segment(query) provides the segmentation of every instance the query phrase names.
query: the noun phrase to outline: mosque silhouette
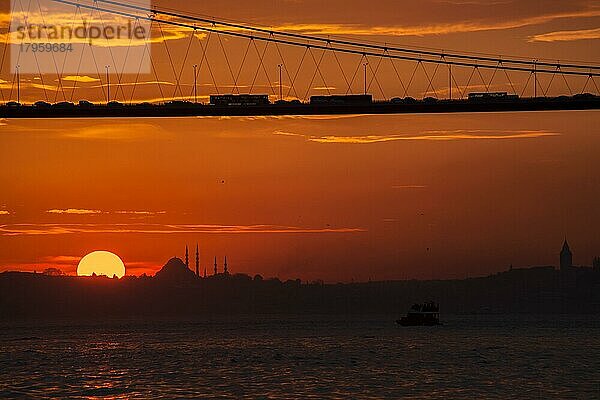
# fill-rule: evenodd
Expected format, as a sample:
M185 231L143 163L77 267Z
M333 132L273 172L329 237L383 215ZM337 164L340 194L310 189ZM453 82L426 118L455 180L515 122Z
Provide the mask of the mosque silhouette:
M166 280L177 281L183 281L187 279L200 278L205 279L217 277L228 277L229 275L227 256L224 256L222 273L218 269L217 256L214 257L213 271L213 275L208 275L206 266L204 266L203 276L200 273L200 261L199 244L196 245L195 262L195 272L190 269L189 250L187 244L185 247L185 251L184 260L178 257L172 257L155 275L155 277Z

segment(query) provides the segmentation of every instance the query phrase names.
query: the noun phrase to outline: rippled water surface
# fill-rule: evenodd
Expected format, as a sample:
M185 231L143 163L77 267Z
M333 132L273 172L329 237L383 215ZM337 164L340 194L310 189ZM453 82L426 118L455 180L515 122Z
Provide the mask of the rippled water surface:
M402 328L385 319L341 321L323 318L305 319L235 319L212 321L114 321L109 323L75 322L48 323L41 327L26 323L2 325L0 355L0 397L173 398L190 397L251 398L531 398L600 398L600 323L597 317L462 317L448 317L445 326L430 328Z

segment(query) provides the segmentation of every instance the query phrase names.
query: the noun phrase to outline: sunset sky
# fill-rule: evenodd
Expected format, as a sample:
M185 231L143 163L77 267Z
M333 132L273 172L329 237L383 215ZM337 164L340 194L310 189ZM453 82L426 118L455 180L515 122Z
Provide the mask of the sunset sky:
M472 52L503 57L518 56L526 60L571 61L597 63L600 55L600 4L596 1L483 1L428 0L413 2L380 0L374 3L354 1L261 0L241 5L236 1L206 1L154 0L154 6L188 15L230 20L277 30L444 51ZM45 74L29 73L22 76L22 101L106 100L105 66L109 65L113 73L129 72L112 80L112 99L123 102L191 99L193 91L193 63L198 65L198 94L204 102L209 94L235 92L235 85L242 92L266 93L276 97L279 83L277 65L283 63L285 67L282 79L285 97L304 99L314 94L363 92L362 61L360 56L339 53L336 58L317 49L305 55L305 48L282 45L276 46L257 41L252 45L245 39L196 31L196 40L189 41L193 30L175 26L154 24L151 30L151 44L148 49L152 56L152 67L144 51L143 41L130 48L139 53L127 53L129 41L95 41L96 47L111 47L114 54L102 56L98 48L93 58L88 48L82 56L58 55L33 68L34 60L27 61L34 71L42 70ZM430 89L423 69L418 68L408 88L416 63L395 60L394 64L371 57L369 61L369 90L377 99L408 95L417 98L426 96L443 97L448 95L448 77L445 67L437 69L431 64L424 64L434 87ZM533 96L533 85L527 72L510 72L510 82L503 73L483 69L472 76L472 69L456 67L454 95L485 90L486 84L492 89ZM45 0L36 0L57 8L56 14L29 12L45 23L53 16L63 25L86 20L98 23L127 22L126 18L82 8L78 14L71 7ZM539 88L550 95L576 93L583 89L587 77L569 78L569 89L562 77L539 76ZM16 99L16 89L8 56L3 61L0 88L5 99ZM86 73L65 73L60 84L55 73L55 64L78 71L81 59ZM6 11L0 18L7 26L11 16ZM140 64L148 73L135 77ZM23 64L25 60L16 58L12 64ZM0 42L6 43L6 34L2 31ZM590 82L586 89L593 92L594 87ZM259 56L264 53L263 64L259 64ZM321 74L314 74L318 62ZM23 10L20 0L13 0ZM101 3L104 8L116 7ZM16 48L20 41L13 39Z
M600 255L600 170L598 163L600 112L578 112L324 117L31 120L1 120L0 132L0 270L34 270L56 267L74 275L78 260L92 250L110 250L122 258L129 274L153 273L172 256L183 256L184 246L200 246L202 268L227 255L232 272L332 281L463 277L493 273L513 265L555 265L563 239L568 236L576 264L590 264L593 256ZM291 31L428 48L600 63L600 3L596 1L427 0L423 1L319 1L289 0L248 2L159 0L157 6ZM163 82L164 96L159 94L155 76L145 75L134 94L127 84L114 95L118 101L145 101L191 97L193 78L192 68L182 68L181 90ZM295 97L286 77L282 81L290 98L323 93L325 84L333 92L346 92L346 86L331 58L323 66L326 82L310 79L315 67L300 72ZM256 74L256 60L240 71L239 89L243 92L257 75L256 92L268 93L278 84L276 52L265 57L267 73ZM47 75L43 86L34 73L22 77L22 101L64 100L55 76ZM67 82L78 81L76 90L66 90L66 99L103 101L104 77L83 73ZM211 66L221 93L232 90L231 75L217 41L212 40ZM381 69L382 94L374 81L371 92L378 98L404 95L389 64ZM159 39L151 47L161 82L173 77L164 44ZM173 59L180 64L189 42L189 32L170 31L167 42ZM16 98L8 61L2 65L0 86L5 100ZM239 67L247 42L225 39L231 64ZM198 89L203 100L216 89L203 65ZM409 95L421 98L428 84L419 74ZM293 49L285 53L291 70L297 66L303 50ZM437 95L445 97L446 73L436 78ZM407 80L414 66L398 62L399 73ZM341 60L350 75L360 59ZM507 82L499 76L492 89L508 90ZM550 88L551 95L565 92L559 79ZM465 86L469 71L456 70L459 83ZM528 75L514 74L519 93ZM363 90L360 77L352 84L352 92ZM579 92L586 78L570 81ZM475 81L465 92L482 88ZM201 57L197 46L190 57ZM205 36L192 44L207 43Z

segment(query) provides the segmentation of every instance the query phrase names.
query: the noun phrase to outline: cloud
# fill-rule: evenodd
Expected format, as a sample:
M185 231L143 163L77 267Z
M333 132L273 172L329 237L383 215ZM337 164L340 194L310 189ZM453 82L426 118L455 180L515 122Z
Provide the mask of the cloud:
M74 14L71 6L61 7L54 3L52 8L44 9L40 7L35 8L22 5L14 9L8 14L4 13L0 17L0 21L10 18L13 30L9 33L5 32L0 36L4 43L7 39L7 34L10 44L20 44L23 40L15 28L19 26L27 26L25 40L29 43L51 43L92 44L98 47L114 47L145 46L147 41L145 39L149 34L150 21L141 20L132 23L137 29L139 25L145 34L143 38L138 38L134 35L125 34L115 35L109 39L101 34L99 38L91 38L74 32L86 27L95 27L102 31L106 26L115 29L119 27L125 27L133 19L123 16L106 13L99 14L82 11L80 15ZM164 29L167 37L179 34ZM33 36L27 34L31 29Z
M499 30L512 29L548 23L560 19L600 17L600 10L593 8L583 10L559 12L522 18L495 21L469 20L437 24L401 25L387 25L339 24L318 23L312 24L292 23L271 27L272 30L315 35L346 35L369 36L421 36Z
M45 213L62 215L66 214L73 215L94 215L105 214L126 215L134 217L149 217L158 215L162 215L166 214L166 211L156 211L134 210L103 211L103 210L80 209L76 208L71 208L67 209L57 209L47 210Z
M587 40L594 39L600 39L600 28L596 28L594 29L575 30L565 31L560 31L552 32L541 34L534 35L528 38L530 42L544 42L567 41Z
M80 261L81 257L75 256L66 256L62 255L64 256L47 256L42 258L43 263L64 264L70 264L77 263Z
M270 225L209 225L199 224L195 225L183 224L10 224L0 225L0 236L29 236L52 235L86 234L193 234L295 234L340 233L357 233L367 231L362 228L325 228Z
M58 86L33 82L25 80L20 81L21 90L31 88L35 89L39 89L49 91L54 91L58 90ZM0 83L0 89L5 90L16 90L14 82L10 83L4 81ZM69 87L63 86L63 89L72 89Z
M315 35L333 35L380 36L422 36L510 29L545 24L560 19L572 19L596 17L600 16L600 10L595 6L581 9L552 12L545 14L517 18L490 20L480 19L466 19L450 22L429 24L423 23L390 25L322 23L307 23L295 22L275 24L269 24L268 30ZM202 31L202 26L218 31L239 33L248 31L242 28L232 28L209 25L199 25L195 33L191 28L162 24L162 32L155 23L150 38L146 40L130 40L129 38L94 41L94 45L102 47L114 47L143 46L153 43L159 43L166 41L187 40L192 33L198 40L207 40L209 33ZM75 23L82 24L84 16L87 24L107 25L105 24L122 25L130 21L126 17L114 15L103 15L101 20L97 14L82 13L82 17L76 18ZM436 3L449 4L455 6L483 5L488 6L509 4L511 1L463 0L441 0ZM61 12L55 10L52 14L52 24L60 26L71 26L74 22L73 13L66 9ZM11 17L22 18L23 11L11 13L0 13L0 22L7 24ZM28 17L30 23L48 24L47 20L43 23L40 15L34 13ZM161 20L174 21L179 19L165 15L160 15ZM74 43L88 43L87 39L73 39ZM13 32L11 43L20 43ZM149 28L149 21L139 21L144 27ZM0 35L1 42L6 40L6 32ZM42 40L48 43L48 38ZM36 22L35 17L41 20Z
M166 211L159 211L155 212L151 211L116 211L113 213L118 214L131 215L142 216L146 216L161 215L166 214Z
M127 125L101 124L89 126L68 130L61 133L62 137L77 139L96 140L108 140L131 141L135 141L147 139L159 139L168 137L172 134L159 126L148 123L132 123Z
M61 38L55 39L46 37L50 29L42 29L42 37L27 37L27 43L56 43L67 42L73 44L92 44L98 47L140 47L172 40L188 39L192 33L198 40L205 40L208 36L206 32L198 30L193 33L192 29L162 23L161 30L155 23L152 27L152 31L148 32L150 28L150 21L140 19L134 23L146 32L143 39L137 39L126 34L118 38L107 39L103 37L91 40L85 37L68 36L69 31L78 27L87 26L103 27L108 26L118 27L127 25L132 19L128 17L105 13L101 16L96 13L82 10L82 14L74 18L73 11L53 9L40 13L37 9L26 12L22 9L6 13L0 12L0 23L7 27L11 21L15 27L19 23L24 24L26 19L28 26L68 28ZM19 44L23 41L19 36L18 32L14 31L9 33L5 31L0 34L0 41L4 42L8 41L12 44ZM163 15L160 20L172 20L176 18Z
M78 209L74 209L70 208L71 209L55 209L47 210L46 212L50 214L64 214L85 215L93 215L100 214L103 212L99 210Z
M594 8L557 12L520 18L504 19L493 21L487 21L483 19L475 19L433 24L426 23L411 25L403 24L391 25L321 23L306 23L294 22L279 24L269 24L269 30L312 35L337 35L342 36L346 35L365 36L423 36L511 29L544 24L560 19L600 17L600 9ZM187 38L191 29L175 26L168 26L167 28L172 36L166 40ZM500 5L510 3L506 1L447 1L455 5ZM249 32L242 28L233 28L214 26L208 28L224 32ZM202 40L208 35L203 34Z
M435 0L434 2L443 4L460 5L483 5L487 6L498 5L511 4L514 0L503 0L499 1L489 0Z
M412 25L408 24L388 25L360 24L316 23L307 23L295 22L279 24L270 24L269 30L315 35L333 35L380 36L423 36L511 29L544 24L560 19L571 19L596 17L600 16L600 9L593 7L584 9L568 11L561 11L519 18L491 20L479 19L465 19L457 21L430 24L422 23ZM144 46L153 43L159 43L165 41L187 40L192 33L199 40L207 40L209 33L201 31L202 25L193 33L192 29L178 26L163 24L161 32L155 23L150 39L142 41L132 41L128 39L96 40L93 45L104 47ZM507 1L487 1L469 0L463 1L447 0L439 2L460 6L479 5L498 5L507 4ZM73 14L69 12L53 12L52 17L53 24L63 26L70 26L73 22ZM102 20L94 16L86 16L86 23L91 24L125 24L129 19L119 16L112 16L110 20ZM239 33L248 31L242 28L231 28L208 25L206 27L218 31ZM0 13L0 21L9 21L11 14ZM162 15L160 19L173 20L177 18ZM73 42L88 43L86 39L74 39ZM21 43L16 37L11 37L11 43ZM6 40L6 32L0 35L1 42ZM78 23L83 22L77 18ZM48 38L43 40L48 43ZM150 24L145 22L146 27Z
M100 81L100 79L94 78L86 75L82 76L76 75L68 75L70 76L66 76L62 77L62 80L65 81L84 82L82 83L96 82Z
M10 215L10 212L5 210L0 210L0 215Z
M0 264L0 271L35 271L40 272L47 268L58 268L68 275L76 275L76 268L82 256L60 255L58 256L46 256L42 257L36 262L24 262L18 263L12 262L9 264ZM128 276L145 274L152 274L161 267L162 263L149 261L124 261L126 268L126 273Z
M343 114L339 115L298 115L276 116L270 117L270 118L290 120L296 120L294 119L303 120L333 120L348 119L360 117L371 116L370 114Z
M207 116L197 116L198 119L207 119L211 120L215 119L222 120L250 121L265 120L285 120L283 121L291 120L328 121L366 117L373 117L373 114L343 114L337 115L333 114L331 115L281 115L259 116L261 115L253 116L221 116L217 117ZM298 136L298 134L281 131L278 131L274 133L280 135ZM383 114L381 115L377 115L378 118L392 116L392 114Z
M126 87L131 86L157 85L166 86L176 86L176 84L172 82L164 81L151 80L151 81L126 82L111 83L111 87L118 86ZM104 84L90 86L91 89L98 88L106 87L109 85L106 83L102 83ZM184 86L182 83L180 86Z
M355 144L367 144L398 141L408 140L412 141L421 140L439 141L462 140L497 140L516 139L537 138L561 135L558 133L542 130L499 131L493 130L458 130L438 131L433 130L415 134L366 135L358 136L336 136L332 135L318 136L311 136L295 133L280 131L273 132L277 135L302 137L311 142L322 143Z

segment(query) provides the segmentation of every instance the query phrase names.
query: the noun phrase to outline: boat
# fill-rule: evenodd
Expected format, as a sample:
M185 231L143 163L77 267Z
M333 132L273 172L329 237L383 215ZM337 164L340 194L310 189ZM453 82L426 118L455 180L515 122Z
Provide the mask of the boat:
M439 305L433 302L427 302L429 303L415 304L411 307L406 316L402 317L395 322L402 326L431 326L440 325L439 316Z

